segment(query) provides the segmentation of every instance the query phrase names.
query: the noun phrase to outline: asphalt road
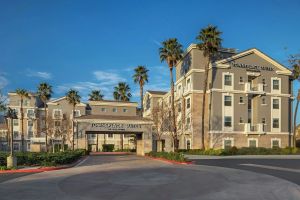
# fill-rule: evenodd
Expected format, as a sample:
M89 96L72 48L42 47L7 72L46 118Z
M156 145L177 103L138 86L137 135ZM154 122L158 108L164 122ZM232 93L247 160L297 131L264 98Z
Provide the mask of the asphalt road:
M240 158L236 159L234 158L230 159L226 158L224 159L198 159L192 160L198 165L216 166L223 167L237 169L245 170L258 173L265 174L277 177L283 179L287 180L296 184L300 185L300 159L269 159L271 158L264 159L260 158L258 159L254 158L242 159Z
M158 161L132 155L126 156L90 156L78 166L72 168L29 175L11 179L0 183L0 200L20 199L25 200L51 200L55 199L64 200L89 200L98 199L112 200L116 199L121 200L132 200L139 199L148 200L167 199L216 200L214 199L223 200L280 200L284 199L293 200L299 200L300 196L300 187L293 183L271 176L241 170L210 166L201 165L174 165L162 161Z

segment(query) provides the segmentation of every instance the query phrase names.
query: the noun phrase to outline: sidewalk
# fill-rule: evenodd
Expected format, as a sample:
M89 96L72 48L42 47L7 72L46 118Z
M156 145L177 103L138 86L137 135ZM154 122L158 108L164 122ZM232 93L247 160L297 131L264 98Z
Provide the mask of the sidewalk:
M185 154L185 157L192 160L203 159L300 159L300 155L243 155L225 156L217 156L199 155L189 155Z

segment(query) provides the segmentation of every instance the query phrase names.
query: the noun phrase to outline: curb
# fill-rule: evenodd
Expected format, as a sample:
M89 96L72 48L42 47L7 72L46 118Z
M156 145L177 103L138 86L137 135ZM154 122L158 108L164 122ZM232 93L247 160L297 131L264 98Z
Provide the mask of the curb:
M88 156L83 156L83 157L73 163L70 164L65 166L51 167L42 167L34 169L24 169L8 170L0 170L0 174L4 174L19 173L34 173L50 171L60 170L74 167L75 166L86 158Z
M192 161L188 161L182 162L178 161L170 160L163 158L154 157L150 156L143 156L150 159L163 161L166 162L173 164L184 165L191 165L195 163Z
M90 152L89 156L90 155L130 155L133 153L129 152Z

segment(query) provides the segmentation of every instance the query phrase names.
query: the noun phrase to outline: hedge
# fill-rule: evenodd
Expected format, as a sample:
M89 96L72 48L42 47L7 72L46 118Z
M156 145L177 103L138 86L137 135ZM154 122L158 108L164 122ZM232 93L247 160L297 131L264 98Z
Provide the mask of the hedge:
M75 161L87 153L85 150L79 149L81 150L69 151L52 153L40 152L39 153L33 152L16 152L15 155L17 157L17 161L18 165L22 165L31 166L36 165L47 166L51 166L69 164ZM4 152L0 152L0 166L6 166L6 159L9 154L10 153Z
M162 158L166 159L171 160L182 162L184 162L188 160L184 157L183 153L171 152L153 152L153 151L148 153L145 155L158 158Z
M103 144L102 147L102 151L105 152L113 152L114 150L114 144Z
M179 150L179 152L181 152L185 154L196 155L210 155L219 156L238 155L292 155L299 154L300 156L300 149L298 148L266 148L260 147L256 148L250 147L246 147L240 148L232 147L228 149L211 149L205 150L201 149L185 150Z

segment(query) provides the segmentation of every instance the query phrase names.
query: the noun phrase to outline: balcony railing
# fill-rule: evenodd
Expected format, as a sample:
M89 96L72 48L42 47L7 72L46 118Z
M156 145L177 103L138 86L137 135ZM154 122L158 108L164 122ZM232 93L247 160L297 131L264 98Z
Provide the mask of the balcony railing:
M264 124L258 123L260 124L252 125L250 123L246 123L244 128L244 132L248 134L250 133L251 134L262 134L266 131L264 129Z
M264 93L264 88L262 83L254 84L249 83L245 83L245 92L248 93Z

